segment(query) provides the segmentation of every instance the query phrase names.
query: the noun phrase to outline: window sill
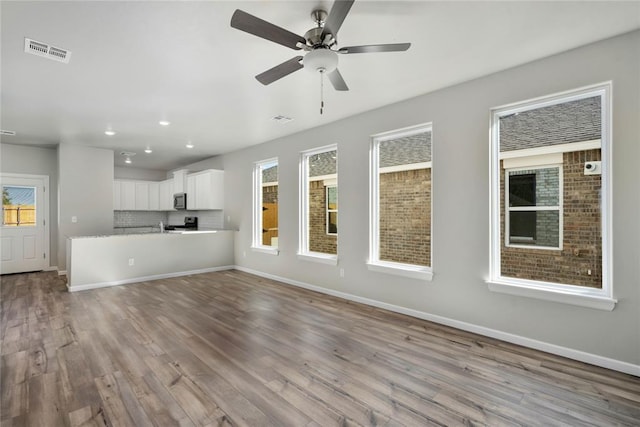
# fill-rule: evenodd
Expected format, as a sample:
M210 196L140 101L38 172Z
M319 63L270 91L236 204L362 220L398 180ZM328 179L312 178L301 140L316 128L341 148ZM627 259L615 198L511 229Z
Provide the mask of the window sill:
M389 274L402 276L417 279L431 281L433 277L433 273L430 267L422 267L406 264L387 262L381 262L371 263L367 263L367 268L371 271L379 272Z
M278 254L279 256L279 250L277 247L259 246L252 246L251 249L252 251L257 252L273 255L277 256Z
M594 292L590 289L580 289L580 287L561 285L546 284L542 282L516 281L501 279L486 281L490 291L538 299L608 311L612 311L615 307L617 300Z
M305 253L298 253L298 259L320 263L331 265L337 265L338 259L337 255L335 255L313 252L309 252Z

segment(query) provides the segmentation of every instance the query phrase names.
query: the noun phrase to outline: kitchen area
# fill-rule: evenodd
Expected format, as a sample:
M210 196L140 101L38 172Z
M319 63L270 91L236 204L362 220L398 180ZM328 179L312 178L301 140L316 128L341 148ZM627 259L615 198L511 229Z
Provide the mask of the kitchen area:
M67 238L66 250L68 286L70 291L76 291L123 284L234 268L234 230L224 226L224 170L210 169L193 172L183 169L172 172L173 177L158 181L134 179L113 179L113 232L104 234L71 236Z

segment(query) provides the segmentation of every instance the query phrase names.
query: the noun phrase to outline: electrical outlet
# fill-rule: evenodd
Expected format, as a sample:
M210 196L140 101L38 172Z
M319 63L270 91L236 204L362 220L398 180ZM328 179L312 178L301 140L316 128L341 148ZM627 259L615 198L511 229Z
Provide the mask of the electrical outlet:
M128 263L129 266L134 266L135 262L135 259L133 258L129 258Z
M78 221L77 216L72 216L71 218L71 222L73 223L77 223Z
M243 257L247 258L246 257L246 251L243 251Z
M345 277L345 273L344 268L340 268L339 274L341 278L344 278Z

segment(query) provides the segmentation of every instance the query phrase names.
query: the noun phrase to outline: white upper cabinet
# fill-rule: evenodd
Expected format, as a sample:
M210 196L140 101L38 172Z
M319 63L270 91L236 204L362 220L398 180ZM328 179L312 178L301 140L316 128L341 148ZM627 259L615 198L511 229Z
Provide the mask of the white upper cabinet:
M113 191L113 210L121 210L121 182L116 180L115 182L114 180Z
M159 183L159 210L164 211L168 211L173 210L173 196L175 192L174 189L174 179L167 179Z
M148 196L149 204L148 209L153 211L157 211L161 210L160 207L160 182L148 182Z
M121 187L121 202L120 206L121 210L136 210L136 187L134 181L120 181Z
M113 195L113 209L125 211L141 210L146 211L174 211L173 205L174 193L187 192L187 210L222 210L224 206L224 171L211 169L186 175L176 172L174 178L159 182L124 180L114 180Z
M135 210L149 210L149 182L135 182Z
M187 210L222 210L224 207L224 171L211 169L187 175Z

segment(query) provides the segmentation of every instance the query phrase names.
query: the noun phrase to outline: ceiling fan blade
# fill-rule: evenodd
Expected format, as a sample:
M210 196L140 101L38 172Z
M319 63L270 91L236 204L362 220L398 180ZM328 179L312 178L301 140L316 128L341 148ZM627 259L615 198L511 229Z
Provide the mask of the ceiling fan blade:
M301 63L303 56L297 56L270 69L256 76L257 80L264 85L267 85L288 75L304 67Z
M335 0L330 12L325 22L324 27L322 34L322 39L324 39L327 34L332 34L333 38L337 38L337 34L346 16L350 10L355 0Z
M306 45L306 41L303 37L249 14L241 10L237 9L234 13L231 19L231 27L235 28L240 30L296 50L302 49L296 44Z
M349 89L346 83L337 68L335 70L329 73L328 77L333 86L335 90L340 91L348 91Z
M412 43L399 43L397 44L386 44L370 45L354 46L344 47L337 50L338 53L345 54L366 53L389 52L404 51L408 50Z

